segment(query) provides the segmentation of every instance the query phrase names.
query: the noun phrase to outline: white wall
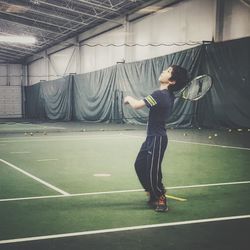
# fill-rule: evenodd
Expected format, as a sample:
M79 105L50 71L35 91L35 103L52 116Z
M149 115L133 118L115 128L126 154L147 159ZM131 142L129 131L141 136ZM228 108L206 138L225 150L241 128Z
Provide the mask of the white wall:
M17 86L18 85L14 86L0 86L0 118L17 118L22 117L22 106L21 89L21 85Z
M41 81L46 80L52 80L63 77L64 76L69 74L70 73L76 73L77 71L77 57L79 56L76 48L75 47L72 47L65 49L53 54L47 56L44 56L44 58L37 60L28 65L28 70L29 74L28 81L28 85L32 85Z
M22 115L21 89L22 75L22 66L18 64L4 64L0 65L0 118L5 118L9 117L12 118L21 117Z
M94 37L83 42L80 47L73 47L65 49L53 54L49 55L49 60L44 58L34 62L29 65L29 80L29 84L33 84L41 80L54 79L66 74L73 73L83 73L97 70L114 65L124 59L129 62L147 59L172 53L182 50L190 48L197 45L169 46L163 46L155 47L151 46L143 47L139 46L131 47L101 47L96 44L108 45L106 44L121 44L125 43L134 44L146 44L153 43L158 44L162 43L166 44L211 41L215 34L218 27L215 22L216 18L216 0L187 0L137 20L127 23L126 27L117 28ZM250 36L250 9L239 0L226 0L224 8L224 14L222 34L222 40L228 40L243 37ZM83 44L97 45L95 47L89 47Z
M58 78L57 76L61 77L70 73L75 73L76 71L76 57L77 59L76 49L75 47L71 47L66 49L65 49L49 56L49 80L52 80Z
M240 38L243 37L250 36L250 6L248 6L237 0L227 0L225 5L224 16L224 17L223 40L227 40Z
M4 86L9 85L7 86L13 85L21 85L22 79L22 65L18 64L0 64L0 86Z
M22 65L18 64L4 64L0 65L0 118L12 118L21 117L22 115L22 96L21 92L22 72Z
M214 24L214 0L207 1L193 0L191 1L185 1L160 11L160 12L135 21L131 26L131 31L133 35L133 43L146 44L151 43L176 44L187 43L192 41L197 42L201 42L205 40L212 40ZM130 60L133 61L141 60L164 55L193 47L190 45L179 46L173 45L171 46L164 46L154 47L150 46L146 47L133 47L131 50L131 56Z
M90 47L83 44L94 45L100 44L102 45L115 44L120 45L125 43L125 32L124 28L117 28L106 33L102 34L97 37L90 39L86 40L81 46L81 73L83 73L104 68L111 66L124 59L124 46L120 47L115 47L114 46L104 47L100 46Z
M43 57L42 59L37 60L32 63L28 65L28 85L32 85L41 81L42 80L48 80L48 69L46 61Z

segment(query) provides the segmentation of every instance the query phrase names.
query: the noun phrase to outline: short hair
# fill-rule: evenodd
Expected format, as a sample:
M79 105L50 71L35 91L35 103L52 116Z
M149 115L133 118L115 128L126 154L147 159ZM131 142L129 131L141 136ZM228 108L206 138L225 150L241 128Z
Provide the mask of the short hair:
M173 65L169 66L172 68L172 75L170 79L168 80L175 81L175 83L174 85L170 85L169 88L170 91L175 92L180 90L184 88L188 82L188 73L186 69L178 65Z

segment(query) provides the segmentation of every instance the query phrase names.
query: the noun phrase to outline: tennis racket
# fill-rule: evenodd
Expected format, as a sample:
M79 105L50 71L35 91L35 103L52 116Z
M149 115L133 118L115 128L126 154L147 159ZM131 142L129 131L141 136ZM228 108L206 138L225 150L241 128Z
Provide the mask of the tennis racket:
M200 75L196 77L187 84L180 92L176 94L176 97L180 97L188 100L195 101L199 100L200 99L205 96L212 86L212 77L208 75L204 74L205 75Z

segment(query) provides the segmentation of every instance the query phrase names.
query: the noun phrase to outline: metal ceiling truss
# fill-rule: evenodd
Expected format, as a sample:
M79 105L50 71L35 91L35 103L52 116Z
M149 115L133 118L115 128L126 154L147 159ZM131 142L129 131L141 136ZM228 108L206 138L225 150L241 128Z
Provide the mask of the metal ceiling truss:
M158 2L165 2L161 0L151 0L147 1L143 0L0 0L0 34L8 35L28 35L36 37L37 43L33 45L10 44L0 43L0 54L1 52L0 62L25 63L28 56L47 49L57 44L62 43L68 39L76 36L100 25L101 24L110 23L117 27L123 25L125 16L137 10ZM174 0L165 0L166 3Z

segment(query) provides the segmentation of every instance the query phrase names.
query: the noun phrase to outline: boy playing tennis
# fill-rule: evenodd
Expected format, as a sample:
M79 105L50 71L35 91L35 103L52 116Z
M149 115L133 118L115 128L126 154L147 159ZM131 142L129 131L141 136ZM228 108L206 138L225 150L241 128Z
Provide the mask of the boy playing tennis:
M167 120L171 114L175 98L173 92L180 90L186 85L188 80L187 75L187 70L177 65L173 65L163 71L159 78L160 85L160 89L155 91L143 99L139 100L127 95L124 99L124 103L129 105L136 110L147 106L149 109L149 114L147 130L147 136L145 141L142 145L135 162L135 169L140 182L143 187L150 197L148 203L151 206L158 212L164 212L168 210L167 201L165 195L166 191L162 182L162 177L161 164L168 142L165 125Z

